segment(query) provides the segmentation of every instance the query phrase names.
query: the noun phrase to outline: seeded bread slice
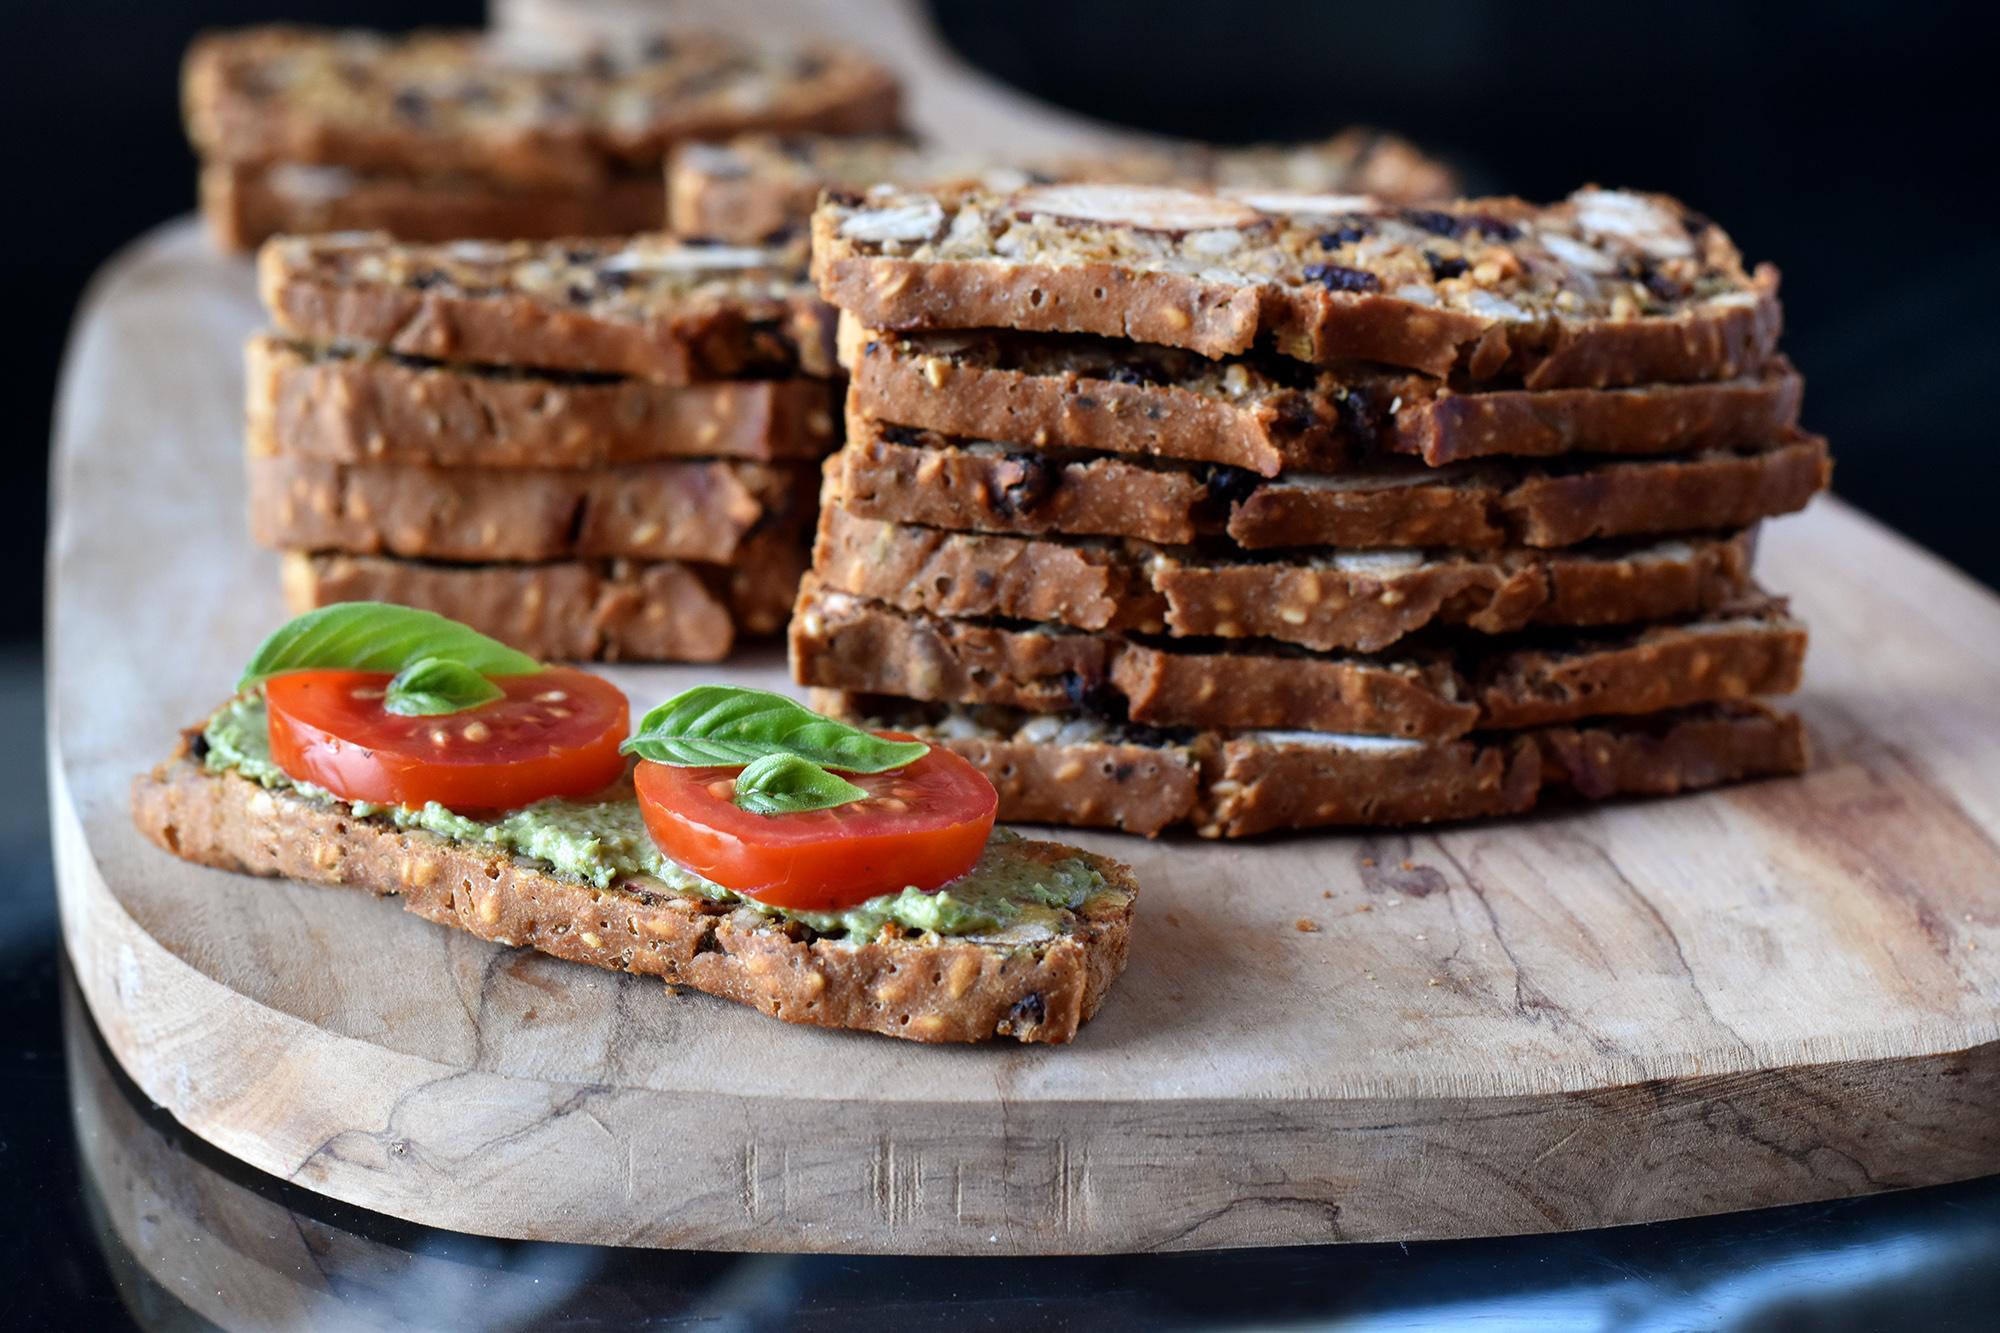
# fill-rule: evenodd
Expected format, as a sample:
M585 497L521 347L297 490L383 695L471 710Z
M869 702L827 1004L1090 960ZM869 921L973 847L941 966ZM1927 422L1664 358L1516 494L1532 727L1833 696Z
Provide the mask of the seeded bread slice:
M756 461L810 461L825 455L834 440L833 391L825 381L803 378L666 385L638 379L553 375L436 363L354 349L315 347L261 335L247 343L247 444L252 456L283 454L333 461L501 468L586 468L683 458L732 458Z
M950 333L897 334L842 326L840 343L851 370L853 407L876 420L977 439L1227 464L1269 477L1285 470L1330 471L1365 453L1404 453L1434 467L1464 459L1502 455L1548 457L1569 454L1653 454L1766 442L1796 428L1803 381L1782 357L1741 377L1697 384L1657 384L1611 389L1454 389L1440 380L1359 365L1315 372L1267 356L1215 361L1175 349L1086 337Z
M1013 162L921 145L899 136L745 135L722 142L682 143L670 153L667 172L670 230L734 243L750 243L806 225L821 190L864 190L877 185L1014 189L1036 180L1154 183L1201 183L1317 191L1362 192L1403 204L1446 198L1457 192L1451 172L1396 136L1356 128L1319 142L1228 149L1190 143L1163 150Z
M814 476L811 468L722 461L667 461L594 469L496 469L398 464L345 464L279 454L248 459L251 530L256 542L279 549L338 551L451 561L536 561L606 557L729 564L753 532L768 529L802 532L814 511Z
M561 561L519 565L451 565L383 557L292 551L282 557L281 580L287 604L294 614L345 601L380 601L428 609L469 625L541 660L666 661L720 661L729 655L741 635L770 635L785 626L808 557L803 543L784 534L759 534L747 543L737 562L728 568L671 561Z
M175 757L134 783L133 817L145 836L177 857L221 869L401 896L407 911L509 947L527 946L559 958L649 976L749 1005L788 1022L869 1031L925 1042L967 1042L1007 1036L1023 1042L1066 1043L1096 1010L1125 962L1137 886L1123 864L1054 843L1026 843L1022 854L1047 862L1079 857L1103 875L1110 890L1061 920L1059 931L1031 942L1009 943L919 935L892 927L871 941L820 938L802 925L777 923L748 908L665 894L636 881L598 889L488 845L461 843L354 814L344 803L266 789L237 775L208 772L196 757L199 732L190 732Z
M260 295L279 331L306 342L359 344L430 360L638 377L675 385L705 379L833 373L833 318L802 277L796 254L777 250L710 246L649 236L529 242L461 241L432 245L398 242L377 232L275 237L259 251Z
M269 26L208 34L192 44L183 69L183 105L189 137L204 159L251 164L328 163L360 169L434 175L458 174L524 185L577 188L642 168L656 174L671 142L758 130L854 133L894 129L899 114L896 82L884 68L858 53L830 46L785 53L715 34L689 31L618 41L562 45L473 32L418 32L403 36L297 27Z
M1703 612L1741 595L1749 587L1755 533L1545 552L1514 548L1478 554L1417 549L1310 552L1258 559L1127 541L1036 538L950 531L860 517L846 509L836 488L828 487L813 561L820 585L908 611L1053 623L1086 630L1135 629L1186 637L1267 638L1319 650L1379 651L1431 626L1460 626L1486 634L1504 634L1535 625L1593 626L1637 623Z
M249 251L274 235L356 231L383 232L405 241L439 242L468 237L537 239L582 235L615 235L657 230L663 222L663 201L653 175L623 176L580 188L512 187L463 177L445 178L360 173L341 166L288 164L254 168L219 162L205 165L199 173L199 206L218 249L234 252Z
M886 698L815 691L814 708L851 721L908 731L958 752L987 775L1001 795L1001 818L1023 823L1112 828L1148 836L1185 826L1205 837L1246 837L1278 830L1419 824L1521 814L1543 801L1670 795L1740 780L1802 772L1810 762L1804 730L1797 717L1749 702L1690 708L1613 721L1428 743L1278 731L1165 733L1078 716L1027 715L1004 709L939 708Z
M1831 461L1823 438L1799 434L1774 443L1639 460L1590 459L1557 466L1523 467L1486 463L1429 468L1393 460L1329 473L1289 473L1266 481L1238 468L1190 465L954 439L849 413L847 444L830 467L848 510L860 516L955 530L1016 534L1126 537L1173 546L1224 535L1245 549L1422 546L1484 551L1510 544L1552 549L1598 539L1743 528L1802 507L1830 481Z
M1212 357L1242 354L1267 337L1287 356L1330 366L1361 360L1481 381L1507 375L1529 389L1728 379L1751 374L1770 360L1780 326L1776 269L1747 270L1723 231L1668 197L1587 188L1552 206L1489 198L1413 210L1364 197L1257 191L1217 193L1144 186L1046 184L1011 192L831 194L814 215L814 270L826 298L870 327L1088 333L1180 347Z
M1704 618L1628 631L1433 645L1387 657L1313 653L1266 641L1180 641L914 614L819 588L809 576L790 627L790 652L795 680L817 687L951 704L993 704L1051 715L1081 710L1153 726L1219 729L1287 729L1445 740L1475 729L1507 729L1789 692L1797 687L1807 644L1806 630L1769 597L1750 599Z

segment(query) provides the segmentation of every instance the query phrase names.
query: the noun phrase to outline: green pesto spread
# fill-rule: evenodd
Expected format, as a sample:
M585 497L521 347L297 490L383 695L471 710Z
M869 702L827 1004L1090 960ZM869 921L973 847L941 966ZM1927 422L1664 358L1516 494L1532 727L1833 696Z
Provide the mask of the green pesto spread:
M659 881L667 892L722 902L739 902L769 917L802 923L823 934L863 941L874 938L885 924L950 936L1048 932L1059 927L1061 911L1077 909L1108 888L1101 874L1080 857L1045 863L1019 854L1014 836L998 832L977 864L965 875L933 893L911 888L873 898L838 913L777 908L745 898L696 875L664 856L651 841L629 784L586 801L550 799L488 819L458 814L434 802L419 808L346 802L357 817L384 820L400 828L424 830L462 843L484 842L547 864L553 873L603 888L634 877ZM271 789L289 790L314 800L336 801L330 792L288 777L270 758L265 708L260 695L245 695L224 706L207 724L205 765L212 771L231 772Z

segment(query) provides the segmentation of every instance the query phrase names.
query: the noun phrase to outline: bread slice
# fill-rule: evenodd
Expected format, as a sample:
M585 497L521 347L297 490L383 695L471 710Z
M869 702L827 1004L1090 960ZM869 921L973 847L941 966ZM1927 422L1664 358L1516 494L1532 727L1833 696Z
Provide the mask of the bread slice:
M1634 630L1427 645L1391 656L1313 653L1266 641L1172 641L1144 635L1095 633L921 615L824 589L808 576L790 629L794 678L811 686L953 704L995 704L1044 714L1083 711L1153 726L1222 729L1290 729L1445 740L1478 728L1506 729L1789 692L1797 687L1807 643L1805 631L1774 598L1752 598L1706 617Z
M189 136L203 159L243 164L320 163L412 175L465 176L529 186L579 188L643 168L657 173L671 142L758 130L858 133L894 129L898 119L897 83L885 68L854 51L825 45L786 53L715 34L690 31L585 44L528 44L516 35L430 31L399 36L298 27L271 26L208 34L192 44L183 68L183 107Z
M846 720L911 732L962 754L992 780L1001 795L1001 818L1023 823L1112 828L1149 836L1184 826L1204 837L1247 837L1276 830L1409 825L1523 813L1542 801L1668 795L1750 778L1799 773L1809 764L1805 732L1797 717L1752 703L1721 704L1514 734L1494 733L1438 742L1280 731L1166 733L1087 717L917 705L893 699L816 690L813 707Z
M252 456L283 454L343 463L423 464L493 468L588 468L684 458L729 458L756 461L810 461L824 456L835 438L833 391L825 381L805 378L713 382L679 386L626 378L549 374L437 363L350 348L316 347L261 335L247 343L247 444Z
M1034 180L1152 183L1203 183L1315 191L1362 192L1404 204L1446 198L1457 192L1451 171L1394 135L1356 128L1319 142L1220 149L1193 142L1168 148L1018 161L924 146L899 136L745 135L722 142L684 143L670 153L667 174L670 228L675 234L751 244L805 226L822 189L863 190L885 183L906 187L1016 189Z
M260 295L280 332L311 343L353 343L429 360L638 377L672 385L710 379L834 374L832 317L803 279L795 252L710 246L651 237L546 241L459 241L433 245L399 242L377 232L275 237L258 254Z
M1049 841L1013 843L1007 854L1042 864L1077 858L1102 875L1106 889L1035 938L936 936L891 925L869 940L819 935L798 921L768 917L746 906L675 894L660 881L624 880L599 888L491 844L452 841L421 829L402 830L379 815L363 817L343 802L266 788L234 773L209 771L201 761L200 732L192 731L172 759L135 781L131 803L138 827L151 841L185 860L233 871L400 896L407 911L509 947L527 946L559 958L666 980L751 1006L789 1022L870 1031L923 1042L966 1042L998 1037L1041 1043L1066 1043L1095 1011L1124 965L1137 888L1126 866Z
M1801 433L1769 443L1639 460L1575 459L1558 465L1527 467L1485 463L1429 468L1395 459L1333 473L1290 473L1266 480L1241 469L961 440L849 413L847 443L831 467L847 508L856 515L954 530L1016 534L1124 537L1174 546L1223 535L1244 549L1423 546L1483 551L1511 544L1553 549L1597 539L1736 529L1801 508L1830 482L1831 464L1825 440Z
M254 539L268 547L476 562L619 558L730 563L752 533L767 529L802 532L814 511L814 470L736 461L665 461L595 469L497 469L377 463L349 464L280 455L248 459L251 528Z
M1500 635L1535 625L1593 626L1637 623L1706 611L1739 596L1749 587L1755 533L1543 551L1514 548L1482 553L1404 549L1306 552L1260 558L1143 543L954 532L860 517L847 509L830 486L822 510L813 566L823 587L914 612L1052 623L1087 630L1121 629L1163 632L1177 637L1266 638L1319 650L1379 651L1432 626L1457 626Z
M952 333L899 334L842 327L840 343L853 374L853 407L877 420L975 439L1227 464L1269 477L1286 470L1328 471L1368 454L1402 453L1433 467L1471 458L1675 453L1783 439L1797 426L1803 381L1782 357L1739 377L1706 383L1591 389L1454 388L1437 379L1363 366L1313 371L1267 356L1215 361L1175 349L1091 337Z
M832 196L814 213L814 270L825 297L871 327L895 329L978 328L1097 334L1183 348L1211 357L1242 354L1266 338L1287 356L1329 366L1362 360L1480 381L1508 375L1530 390L1728 379L1751 374L1771 359L1780 324L1776 269L1749 271L1722 230L1666 197L1587 188L1552 206L1489 198L1414 210L1363 197L1259 191L1217 193L1144 186L1046 184L1010 192L902 193Z
M282 163L260 168L215 161L202 167L199 176L199 206L217 248L231 252L249 251L274 235L356 231L384 232L404 241L438 242L467 237L539 239L581 235L615 235L660 229L665 205L653 174L610 177L597 185L574 187L513 187L461 177L433 177L360 173L341 166Z
M787 623L800 578L808 564L806 544L793 535L772 532L749 539L735 564L725 567L673 561L557 561L528 564L443 564L389 557L289 551L281 561L281 582L288 608L295 614L341 601L382 601L431 610L471 626L543 661L720 661L735 649L739 637L772 635Z

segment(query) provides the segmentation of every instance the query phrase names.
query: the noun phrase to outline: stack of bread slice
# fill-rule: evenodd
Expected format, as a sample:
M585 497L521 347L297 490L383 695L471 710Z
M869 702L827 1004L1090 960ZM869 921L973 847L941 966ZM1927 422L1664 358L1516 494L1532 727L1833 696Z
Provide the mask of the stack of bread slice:
M1000 788L1004 819L1239 837L1278 828L1411 823L1520 812L1546 797L1666 793L1804 766L1798 721L1756 701L1797 687L1806 632L1750 573L1759 521L1803 506L1829 478L1825 442L1798 430L1801 381L1779 354L1775 271L1748 271L1722 230L1668 198L1589 188L1552 207L1499 199L1410 208L1360 196L1095 185L830 194L813 219L815 275L842 315L842 354L851 367L846 446L829 465L815 557L792 624L792 667L825 711L927 735L971 757Z
M820 461L837 440L832 318L805 278L802 253L695 244L654 237L600 241L410 244L362 233L273 239L260 255L261 290L275 329L248 344L247 444L252 535L284 553L283 587L294 611L349 600L385 600L439 611L544 659L715 660L730 652L739 634L771 634L783 626L808 556Z
M1139 184L1186 184L1368 194L1393 203L1418 203L1451 197L1457 190L1453 172L1398 136L1355 127L1322 141L1229 148L1191 142L1053 158L1000 160L991 155L924 145L902 136L750 133L725 140L683 142L669 153L667 171L668 226L674 234L753 244L804 229L821 190L861 190L885 183L936 189L981 185L995 189L1017 188L1033 181L1108 181Z
M276 233L378 228L411 240L493 237L543 238L657 229L663 222L662 163L672 143L751 131L868 133L894 130L899 122L898 84L882 66L849 50L825 47L781 51L701 32L576 42L511 33L427 32L399 37L356 31L263 27L209 35L193 44L184 67L183 96L188 133L202 159L200 195L212 232L225 249L245 249Z

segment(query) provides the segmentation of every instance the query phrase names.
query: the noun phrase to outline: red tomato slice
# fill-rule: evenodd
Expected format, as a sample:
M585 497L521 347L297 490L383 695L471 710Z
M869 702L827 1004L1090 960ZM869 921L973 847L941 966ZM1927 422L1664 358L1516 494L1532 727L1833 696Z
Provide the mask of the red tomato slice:
M750 813L733 804L735 767L680 768L642 761L634 772L639 801L649 832L665 855L713 882L772 905L807 910L840 910L881 894L912 887L930 891L969 871L988 842L997 812L997 791L971 764L953 752L934 746L924 757L900 769L884 774L841 774L870 793L867 799L821 811L768 816Z
M550 796L582 796L597 792L623 776L625 760L618 750L629 731L629 706L623 693L606 681L575 669L553 668L534 674L494 678L506 697L472 709L440 716L404 717L385 711L382 697L391 677L385 673L338 670L301 671L272 678L265 684L272 758L287 774L349 800L417 806L434 801L453 810L510 810Z

